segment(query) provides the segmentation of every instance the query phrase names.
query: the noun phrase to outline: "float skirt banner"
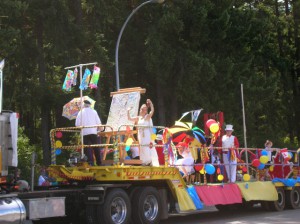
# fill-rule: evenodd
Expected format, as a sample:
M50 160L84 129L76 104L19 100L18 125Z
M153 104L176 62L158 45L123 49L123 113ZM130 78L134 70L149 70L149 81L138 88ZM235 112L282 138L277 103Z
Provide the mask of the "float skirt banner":
M274 184L270 181L263 182L259 181L255 181L257 182L249 182L237 183L237 184L241 191L242 195L246 202L247 201L257 200L270 201L274 201L278 200L278 196L276 188Z
M199 186L195 186L196 191L199 197L206 206L211 206L220 204L222 205L238 203L242 203L242 197L241 192L239 188L236 184L221 184L217 185L211 185Z
M193 202L193 201L190 196L186 189L182 188L175 188L177 197L178 198L178 202L180 210L183 211L196 210L196 208Z

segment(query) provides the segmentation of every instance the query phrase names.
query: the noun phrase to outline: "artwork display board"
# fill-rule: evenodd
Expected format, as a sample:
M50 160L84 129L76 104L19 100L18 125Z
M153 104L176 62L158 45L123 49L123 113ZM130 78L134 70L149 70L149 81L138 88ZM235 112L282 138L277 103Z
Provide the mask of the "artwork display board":
M114 131L126 131L126 127L125 124L132 125L134 125L134 122L128 120L127 113L127 109L131 107L130 113L131 117L136 117L138 114L139 110L139 106L141 95L139 94L144 93L145 93L145 89L139 88L141 87L137 87L135 88L121 89L117 92L115 92L111 93L112 99L112 100L108 117L107 121L107 125L112 127ZM129 126L131 130L132 130L132 126ZM107 131L112 131L108 129ZM120 126L120 130L119 129Z

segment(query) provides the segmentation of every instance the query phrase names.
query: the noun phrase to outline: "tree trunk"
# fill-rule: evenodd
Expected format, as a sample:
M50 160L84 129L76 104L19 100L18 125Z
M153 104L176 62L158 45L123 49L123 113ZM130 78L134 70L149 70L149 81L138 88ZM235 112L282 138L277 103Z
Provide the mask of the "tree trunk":
M41 135L42 143L43 155L43 159L44 165L50 165L51 160L50 159L50 140L49 135L50 127L49 129L50 113L50 108L46 105L48 105L46 101L47 100L46 93L47 90L46 85L46 69L44 56L43 49L43 20L40 16L37 21L36 28L37 41L38 57L38 65L39 81L42 93L41 102L40 100L41 106Z
M156 86L157 104L157 108L156 110L158 114L158 124L161 125L165 124L166 122L166 118L165 114L166 112L164 99L165 99L162 87L157 77L156 80Z

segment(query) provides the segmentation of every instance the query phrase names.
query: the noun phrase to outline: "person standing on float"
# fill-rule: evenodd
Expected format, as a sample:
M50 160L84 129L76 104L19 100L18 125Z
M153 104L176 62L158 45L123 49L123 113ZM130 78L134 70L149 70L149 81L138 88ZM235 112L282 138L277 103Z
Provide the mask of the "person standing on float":
M224 163L228 179L230 183L234 183L236 180L237 159L238 153L239 143L237 137L232 135L233 129L233 125L229 124L227 124L225 129L226 133L222 138L222 145L223 163Z
M128 120L136 123L140 126L145 126L143 127L139 127L138 130L138 140L140 145L140 153L139 151L140 160L142 160L142 165L146 165L159 166L158 158L157 153L155 147L153 147L153 141L151 138L153 124L152 119L152 117L154 113L154 107L152 101L149 99L147 99L146 104L142 104L141 108L140 106L139 116L135 117L130 117L130 112L131 108L128 108L127 112ZM150 112L148 114L148 108L150 108Z

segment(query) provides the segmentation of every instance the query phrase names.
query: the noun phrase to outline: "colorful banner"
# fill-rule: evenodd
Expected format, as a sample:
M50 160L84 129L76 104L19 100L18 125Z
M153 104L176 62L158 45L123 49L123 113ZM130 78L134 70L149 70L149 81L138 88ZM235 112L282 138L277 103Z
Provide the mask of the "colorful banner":
M92 89L97 89L97 86L100 75L100 67L94 66L93 74L90 82L89 87Z
M69 70L68 70L63 84L62 89L66 91L71 91L71 88L73 80L74 75L73 71Z
M91 71L87 68L86 67L83 78L82 77L82 81L79 87L79 89L84 90L88 88L89 80L90 82Z

